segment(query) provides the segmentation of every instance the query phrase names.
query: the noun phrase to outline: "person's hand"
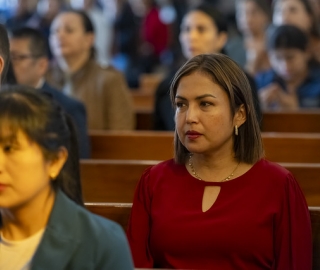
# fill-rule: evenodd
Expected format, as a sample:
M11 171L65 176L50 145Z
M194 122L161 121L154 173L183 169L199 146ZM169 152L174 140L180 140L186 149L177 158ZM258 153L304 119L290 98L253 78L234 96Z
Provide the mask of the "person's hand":
M297 96L295 93L288 93L283 91L279 91L278 96L279 104L281 109L285 109L294 110L299 108L299 104Z
M279 102L279 92L283 91L279 85L280 84L275 83L271 83L265 87L260 89L258 93L260 102L263 109L269 109L275 107Z
M299 105L297 97L295 93L288 93L283 90L279 84L275 83L272 83L267 86L263 88L259 91L259 97L262 108L267 109L273 108L282 109L291 109L291 110L300 108L299 107Z

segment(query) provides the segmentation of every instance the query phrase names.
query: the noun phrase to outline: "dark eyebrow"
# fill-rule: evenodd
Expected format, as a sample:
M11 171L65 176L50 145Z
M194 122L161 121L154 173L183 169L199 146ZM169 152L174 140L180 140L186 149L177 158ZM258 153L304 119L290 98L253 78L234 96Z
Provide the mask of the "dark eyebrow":
M0 143L15 143L17 142L17 138L16 135L12 134L10 135L8 135L0 138Z
M216 98L216 96L209 94L206 94L196 97L196 100L199 100L203 98L209 97ZM177 95L176 95L175 99L176 98L184 100L188 100L187 99L181 96Z

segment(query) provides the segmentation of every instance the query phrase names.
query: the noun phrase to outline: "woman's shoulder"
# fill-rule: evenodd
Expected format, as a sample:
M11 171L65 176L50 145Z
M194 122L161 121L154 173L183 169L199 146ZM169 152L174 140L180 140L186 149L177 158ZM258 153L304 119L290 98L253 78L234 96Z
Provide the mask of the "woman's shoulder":
M285 168L279 164L270 161L266 159L262 159L256 163L253 168L253 172L256 177L259 176L260 179L264 178L267 179L269 183L271 182L272 184L277 185L283 185L287 184L292 181L296 181L292 173Z
M159 163L148 168L145 172L152 176L167 174L166 175L173 173L176 173L178 169L180 169L185 166L178 164L177 164L174 159L170 159L165 161L159 162Z
M63 231L70 230L70 225L74 226L71 234L82 239L85 238L90 238L95 241L103 235L103 236L111 241L123 236L123 231L121 227L116 223L108 219L99 216L92 213L84 207L80 206L67 197L61 190L57 194L56 200L51 216L49 223L50 228L54 230L58 230Z
M156 186L157 184L162 182L162 180L168 180L174 177L178 174L180 170L183 170L184 166L176 163L173 158L169 160L163 161L158 163L158 164L148 167L144 172L141 177L140 183L144 184L151 187L152 186Z

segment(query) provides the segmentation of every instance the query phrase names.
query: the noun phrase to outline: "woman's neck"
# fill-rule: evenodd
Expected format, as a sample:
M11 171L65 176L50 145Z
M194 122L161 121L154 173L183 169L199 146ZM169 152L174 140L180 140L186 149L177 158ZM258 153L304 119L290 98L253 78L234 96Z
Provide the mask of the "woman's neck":
M223 151L223 154L219 151L213 154L192 154L192 164L196 171L200 176L203 179L210 181L210 180L218 182L220 181L230 174L230 173L239 162L234 158L235 154L230 148L230 151Z
M78 55L73 55L66 57L57 57L57 61L59 66L63 71L64 72L69 74L73 74L82 68L85 64L90 58L90 52L86 52Z
M11 209L7 209L5 208L1 209L2 226L1 230L3 237L9 240L13 241L17 241L25 239L33 235L42 229L46 227L49 218L54 204L55 197L55 193L50 187L49 191L39 195L34 198L30 201L21 206Z

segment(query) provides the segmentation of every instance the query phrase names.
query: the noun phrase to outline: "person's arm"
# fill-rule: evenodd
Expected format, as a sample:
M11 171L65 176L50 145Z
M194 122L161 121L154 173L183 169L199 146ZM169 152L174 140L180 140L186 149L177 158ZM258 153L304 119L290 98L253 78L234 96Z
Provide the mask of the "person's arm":
M150 193L149 180L150 168L144 172L141 178L136 190L133 202L133 205L128 227L127 232L127 237L130 245L135 267L142 268L153 268L153 259L150 252L149 245L149 241L151 218L151 198Z
M290 172L287 176L287 181L284 187L283 194L281 201L281 207L280 212L275 215L274 220L275 265L276 270L288 269L301 270L311 270L312 266L312 239L311 224L309 212L304 196L297 182Z

